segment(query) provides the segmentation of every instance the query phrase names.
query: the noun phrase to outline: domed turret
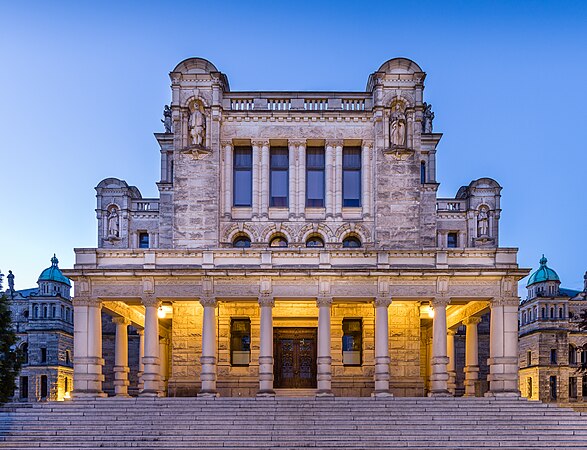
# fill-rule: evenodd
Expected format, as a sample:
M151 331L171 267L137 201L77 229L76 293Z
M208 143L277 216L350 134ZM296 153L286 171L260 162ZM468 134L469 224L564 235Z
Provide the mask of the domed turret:
M38 279L38 283L47 281L48 282L56 282L65 284L71 287L71 283L69 279L65 277L59 268L58 265L59 262L55 254L51 259L52 265L44 270L40 275Z
M534 284L543 282L552 281L560 282L558 274L551 268L547 267L547 258L543 255L539 262L540 262L540 267L529 277L526 288Z

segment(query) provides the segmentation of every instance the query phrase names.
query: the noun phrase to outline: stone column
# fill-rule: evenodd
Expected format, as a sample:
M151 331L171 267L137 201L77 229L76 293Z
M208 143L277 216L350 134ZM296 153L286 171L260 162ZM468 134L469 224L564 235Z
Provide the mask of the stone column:
M331 313L332 297L319 297L317 300L317 305L319 309L318 332L317 372L317 397L333 396L331 388L331 378L332 380L331 367L332 362L331 353Z
M259 202L260 196L260 176L261 162L260 157L261 151L262 141L253 141L252 144L252 218L258 218L260 206Z
M266 218L268 217L269 199L269 184L270 172L269 163L270 157L269 153L270 149L269 145L269 141L263 141L261 149L261 163L260 198L259 202L260 206L260 215Z
M392 299L378 296L374 301L375 307L375 390L373 395L379 397L385 397L392 396L390 389L390 375L389 338L388 309Z
M144 367L143 361L144 355L144 329L140 329L142 330L137 330L137 334L139 335L139 364L137 376L138 378L138 390L140 393L144 387L143 379Z
M456 392L456 373L455 356L454 337L456 333L455 330L447 329L447 354L448 360L447 369L448 377L447 388L450 394L454 396Z
M326 142L325 159L325 199L326 217L331 219L334 215L334 193L335 189L334 172L334 147L335 143L328 141Z
M371 155L372 142L368 141L364 141L362 146L361 165L361 185L362 193L361 191L363 217L368 219L371 215L371 185L370 181L371 171L371 162L370 153Z
M518 309L519 299L515 297L507 297L505 298L494 298L491 303L490 332L490 356L488 360L489 370L488 380L490 384L487 396L509 396L516 397L520 395L518 384Z
M298 177L297 175L298 183L297 216L301 218L305 218L306 180L306 145L303 141L298 144Z
M218 395L216 389L216 381L217 377L216 370L216 328L215 311L217 303L215 297L202 297L200 302L204 309L203 314L202 345L202 355L200 359L201 365L201 372L200 376L201 382L201 389L197 396L208 397L214 397Z
M166 395L167 391L168 367L168 349L169 339L163 337L159 339L159 351L161 363L160 364L160 371L162 390L164 395Z
M112 320L116 327L115 344L115 364L113 369L114 373L114 383L115 395L118 397L128 397L128 390L129 382L128 377L129 373L128 358L128 326L130 322L129 320L123 317L114 317Z
M342 217L342 157L343 145L342 141L338 141L340 142L336 142L335 155L335 173L334 177L335 183L335 190L334 194L335 200L335 215L338 219Z
M141 396L156 397L162 394L161 388L160 369L159 344L159 334L158 309L160 305L160 301L156 298L152 296L144 296L142 302L145 307L144 342L144 355L142 359L144 367L142 378L143 388L139 395Z
M223 142L222 145L224 149L224 218L231 218L233 199L232 201L233 179L233 161L232 142Z
M296 144L292 141L288 141L288 150L289 148L288 161L289 165L288 170L288 178L289 176L288 185L289 190L288 195L288 203L289 213L288 215L290 219L294 218L296 213L297 197L297 188L296 190L297 182L296 157Z
M102 369L104 362L102 354L101 302L97 298L77 297L73 299L74 317L74 389L71 395L75 398L107 397L102 390L102 384L104 380Z
M481 317L469 317L462 322L466 327L466 333L465 368L464 366L465 380L464 382L465 390L464 396L469 397L475 397L475 386L478 379L479 368L478 361L478 325L481 321Z
M259 390L256 396L271 397L276 396L273 387L274 378L273 369L274 360L273 355L273 324L272 309L274 305L274 300L271 296L265 295L259 296L260 314L260 342L259 365Z
M439 297L432 300L432 306L434 310L433 327L432 358L431 362L432 366L432 373L430 379L430 388L429 396L449 396L448 387L448 377L447 366L449 359L447 356L447 331L446 306L450 303L450 299L445 297Z

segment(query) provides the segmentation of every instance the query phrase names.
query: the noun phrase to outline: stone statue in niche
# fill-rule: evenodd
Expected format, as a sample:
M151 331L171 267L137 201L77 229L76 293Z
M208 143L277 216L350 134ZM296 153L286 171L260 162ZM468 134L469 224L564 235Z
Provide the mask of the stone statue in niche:
M112 207L108 212L107 221L107 225L108 237L113 238L111 237L118 238L119 236L119 217L118 212L116 207Z
M204 147L205 142L205 138L206 124L205 117L202 111L199 103L194 103L190 118L189 125L190 144L194 146L200 147Z
M390 120L390 141L391 147L405 147L406 133L406 121L405 114L401 111L399 103L396 103L394 112L392 114Z
M424 106L425 108L424 112L424 116L422 124L423 129L422 130L423 133L432 133L433 128L433 124L432 122L434 118L434 113L431 109L431 104L426 104L428 103L424 102Z
M165 132L166 133L171 133L172 131L172 112L169 106L165 104L164 110L164 114L163 112L164 118L160 120L164 124Z
M14 290L14 280L15 276L13 274L11 270L9 270L9 273L7 277L8 281L9 289L12 293Z
M489 218L488 211L486 207L481 207L477 217L477 221L478 237L488 236L489 226Z

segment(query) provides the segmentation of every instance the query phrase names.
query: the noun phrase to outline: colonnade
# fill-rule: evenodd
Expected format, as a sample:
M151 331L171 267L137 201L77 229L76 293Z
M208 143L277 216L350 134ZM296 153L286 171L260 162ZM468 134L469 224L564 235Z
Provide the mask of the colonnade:
M326 140L324 146L325 165L324 170L325 192L324 205L326 217L342 217L342 188L343 154L344 142L340 140ZM304 217L306 200L306 151L307 145L306 141L288 140L288 176L289 218ZM251 144L252 150L252 217L268 217L269 203L270 155L271 145L269 140L253 140ZM372 191L370 187L372 183L372 168L371 159L373 142L364 140L361 146L361 201L363 218L371 216ZM233 150L234 146L232 142L223 142L223 181L221 185L223 192L221 196L224 204L223 212L225 217L231 217L233 204Z
M106 396L102 391L102 365L101 303L96 300L75 298L74 303L75 324L74 333L74 397L95 397ZM485 395L502 396L518 396L517 335L518 325L517 298L492 300L491 306L489 375L490 391ZM429 396L446 396L455 394L454 331L447 328L446 308L451 299L444 297L432 299L433 317L433 336ZM144 329L140 336L139 396L163 396L162 370L166 370L166 358L162 358L157 311L161 301L148 295L143 300L145 311ZM217 362L216 297L203 297L199 300L203 308L202 348L200 377L201 385L199 396L216 396ZM374 298L375 316L375 345L374 396L390 396L389 313L391 298ZM317 301L318 315L317 380L317 396L332 396L331 317L332 297L319 297ZM259 396L275 396L273 388L273 315L274 299L268 295L261 295L258 299L260 310ZM116 396L128 397L128 319L120 317L114 319L116 330L114 382ZM465 379L465 396L475 396L475 385L479 374L477 325L481 322L479 317L468 317L461 322L466 326Z

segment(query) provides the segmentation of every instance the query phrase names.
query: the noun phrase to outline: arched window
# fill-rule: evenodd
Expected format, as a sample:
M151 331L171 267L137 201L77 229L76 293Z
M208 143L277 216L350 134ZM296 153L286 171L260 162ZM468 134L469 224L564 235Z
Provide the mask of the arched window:
M542 319L546 319L546 311L545 307L542 307L541 310L541 317Z
M270 247L288 247L288 243L286 239L282 236L275 236L277 237L273 237L270 241Z
M527 316L526 312L523 312L522 324L525 325L527 322Z
M555 309L556 308L552 307L550 309L550 319L554 319L555 317Z
M233 243L233 247L238 248L249 248L251 245L251 240L246 236L241 235L236 238Z
M23 364L28 364L29 360L28 353L28 347L29 349L28 343L25 342L21 347L21 351L22 359Z
M361 247L361 242L358 238L353 236L349 236L343 240L343 248L357 248Z
M323 248L324 246L324 242L322 238L318 236L311 236L306 242L306 247L311 248Z
M576 356L577 352L575 346L571 344L569 344L568 355L569 365L573 365L577 363Z
M39 318L39 309L38 305L34 305L33 312L33 318Z
M563 309L562 307L559 307L559 319L563 319L564 318Z

